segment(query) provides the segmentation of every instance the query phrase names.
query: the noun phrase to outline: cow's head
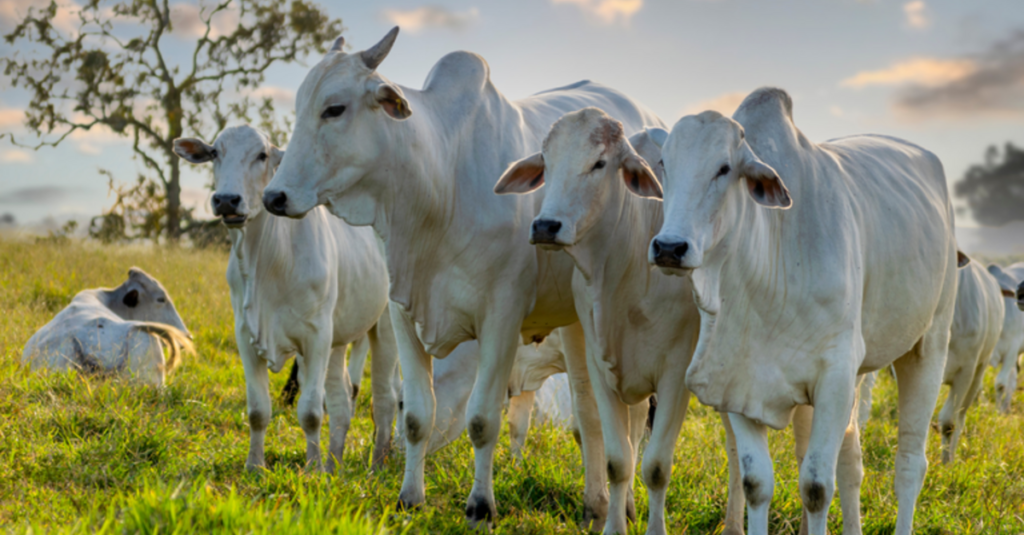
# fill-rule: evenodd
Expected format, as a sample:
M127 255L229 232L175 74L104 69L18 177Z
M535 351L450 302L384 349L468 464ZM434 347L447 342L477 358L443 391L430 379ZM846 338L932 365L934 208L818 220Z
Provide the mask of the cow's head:
M174 140L174 152L180 157L194 164L212 162L214 175L214 194L211 201L214 214L220 217L228 227L239 228L262 210L262 192L284 154L282 150L272 145L265 135L251 126L244 125L224 129L211 146L196 138L181 138Z
M762 162L747 143L742 125L712 110L693 116L686 116L678 121L663 143L665 220L662 229L652 241L649 251L649 261L669 274L686 274L702 265L705 253L716 245L728 230L721 222L731 212L739 209L738 202L753 202L766 208L787 209L793 204L787 189L774 169Z
M388 81L375 70L389 53L398 33L396 26L376 45L359 53L347 54L343 51L344 39L339 38L329 52L308 74L299 89L296 102L296 122L287 153L263 197L264 204L269 211L278 216L299 217L321 203L328 205L373 170L391 165L385 151L402 141L394 138L388 123L407 119L413 113L400 87Z
M127 320L163 323L177 328L191 337L170 296L161 283L138 267L131 267L128 273L128 279L121 285L110 292L110 298L108 302L108 308L120 317Z
M661 186L646 160L639 155L624 135L622 124L599 109L591 107L566 114L553 125L543 144L542 151L511 164L496 184L494 191L499 194L514 193L528 193L546 185L548 189L539 214L532 223L530 242L546 249L558 249L575 244L598 219L613 197L621 193L622 186L641 196L661 198ZM640 135L646 141L647 133Z

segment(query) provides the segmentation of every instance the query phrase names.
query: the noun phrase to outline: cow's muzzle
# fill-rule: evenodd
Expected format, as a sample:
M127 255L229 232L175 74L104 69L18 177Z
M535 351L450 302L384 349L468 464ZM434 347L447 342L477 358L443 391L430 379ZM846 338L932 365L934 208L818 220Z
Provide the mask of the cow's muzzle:
M651 255L654 262L658 267L682 269L688 267L683 265L683 260L689 249L689 244L685 241L671 241L656 237L651 244Z
M268 191L263 194L263 202L266 209L273 214L277 216L287 216L288 198L286 194L282 191Z
M557 237L563 226L561 222L547 219L537 219L532 222L531 231L530 243L536 245L561 247L565 245L558 242Z

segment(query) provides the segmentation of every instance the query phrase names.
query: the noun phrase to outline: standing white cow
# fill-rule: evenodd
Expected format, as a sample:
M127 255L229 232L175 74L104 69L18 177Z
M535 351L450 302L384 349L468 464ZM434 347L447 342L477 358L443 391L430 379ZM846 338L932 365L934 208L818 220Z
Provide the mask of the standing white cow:
M821 144L811 143L793 123L791 98L782 89L762 88L747 97L731 119L710 111L678 121L663 144L665 223L649 248L649 260L667 272L690 276L701 315L700 337L686 381L700 401L728 413L735 433L748 508L749 531L766 534L774 479L766 428L783 428L797 405L814 406L809 447L800 469L799 487L812 534L824 534L837 476L841 495L858 497L863 474L856 420L851 421L858 375L894 364L899 381L899 450L896 456L897 534L911 534L915 506L927 469L925 444L946 358L956 296L957 262L952 213L941 163L934 155L910 143L884 136L853 136ZM844 534L860 533L859 499L843 500Z
M1024 263L1018 263L1004 269L995 264L989 265L988 270L999 282L1003 297L1005 314L1002 332L996 349L992 354L990 364L999 369L995 382L997 409L1004 414L1009 413L1013 396L1017 389L1018 375L1020 371L1020 354L1024 352L1024 315L1019 306L1014 291L1024 280Z
M246 378L250 431L250 445L246 468L264 467L264 438L271 415L268 369L278 373L293 355L297 355L301 391L297 413L307 441L307 464L322 469L320 432L325 402L330 419L330 444L326 470L331 473L341 461L353 411L350 380L345 364L346 347L366 335L372 350L373 415L376 431L373 466L382 463L390 446L392 424L398 401L391 379L397 372L397 349L387 310L388 279L381 246L371 230L351 227L319 208L300 221L269 216L262 211L261 194L284 153L250 125L225 129L212 145L190 138L174 140L175 153L194 164L213 162L215 190L212 200L214 211L232 231L232 249L227 273L235 319L235 334Z
M577 322L571 289L572 264L566 256L534 250L527 242L527 232L542 197L499 197L492 194L493 180L513 161L537 149L549 126L564 113L595 104L620 117L630 132L660 121L620 92L587 81L548 91L514 102L507 100L490 81L487 63L474 53L449 53L433 67L422 91L392 83L376 71L398 36L396 27L378 44L356 55L342 52L342 38L309 73L298 91L296 124L290 148L263 198L270 212L295 218L322 204L352 225L371 225L386 243L394 323L404 378L407 455L400 505L410 507L424 502L424 464L429 430L433 427L435 400L431 385L431 356L443 358L465 339L480 340L481 363L467 411L469 435L475 449L475 475L465 514L471 525L494 519L493 458L500 426L502 404L520 335L526 340ZM603 519L607 505L600 426L588 384L580 327L570 327L563 338L583 443L586 474L584 522Z
M961 266L960 270L954 319L952 325L948 356L942 382L951 386L949 394L939 414L938 419L942 442L942 459L946 464L953 461L959 439L963 431L967 410L974 402L983 385L984 373L1002 332L1005 312L1003 293L997 280L979 264L960 253L958 259Z
M83 290L74 297L70 304L30 338L23 351L22 363L30 365L32 369L47 368L59 370L76 369L83 372L125 374L156 386L164 386L167 374L180 362L181 350L192 351L191 338L169 295L160 282L139 268L132 267L125 282L117 288ZM170 349L166 361L162 343Z

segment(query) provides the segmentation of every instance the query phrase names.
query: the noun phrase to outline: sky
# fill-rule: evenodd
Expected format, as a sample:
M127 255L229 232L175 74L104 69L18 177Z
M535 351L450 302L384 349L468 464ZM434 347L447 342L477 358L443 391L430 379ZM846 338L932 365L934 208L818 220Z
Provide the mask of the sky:
M1019 0L658 0L379 1L346 0L323 4L331 16L341 18L352 52L370 47L396 24L402 29L393 50L377 71L398 84L419 89L432 66L447 52L466 49L487 59L495 86L512 100L587 78L616 88L656 112L669 126L684 115L710 109L731 113L747 93L763 85L784 87L793 96L795 124L814 142L856 133L881 133L905 138L935 152L943 161L950 184L957 182L971 164L981 162L986 146L1011 142L1024 147L1024 4ZM112 203L99 168L110 169L120 181L133 181L139 167L126 140L107 131L77 132L58 147L27 151L0 140L0 214L11 213L20 224L94 216ZM273 96L280 109L294 110L294 94L309 67L320 59L312 56L300 64L273 66L256 94ZM24 133L21 123L28 96L0 75L0 132ZM200 2L172 2L178 22L169 62L184 62L195 31ZM208 174L185 165L183 202L208 216ZM0 32L7 33L31 5L45 4L45 0L0 0ZM76 4L59 0L68 25ZM966 227L977 225L962 213L957 224ZM0 55L14 52L3 42ZM228 27L229 19L214 21Z

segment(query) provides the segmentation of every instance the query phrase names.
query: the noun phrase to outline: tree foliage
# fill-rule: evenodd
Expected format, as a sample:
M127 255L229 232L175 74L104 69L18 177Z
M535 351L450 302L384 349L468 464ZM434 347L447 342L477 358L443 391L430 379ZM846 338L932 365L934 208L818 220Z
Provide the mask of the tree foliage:
M162 233L174 241L181 235L186 214L181 206L180 161L173 151L173 140L188 130L211 141L231 120L249 121L254 110L259 114L261 126L279 137L288 129L276 125L272 99L229 98L249 92L263 82L266 70L275 63L298 61L314 51L323 53L327 44L342 31L341 20L331 19L322 9L306 0L227 0L200 7L197 38L192 46L187 40L170 40L176 31L173 7L168 0L90 0L76 11L77 31L66 34L54 26L60 7L54 0L44 9L30 8L27 14L5 38L8 45L26 45L0 61L4 74L13 86L28 90L32 98L25 112L27 128L40 139L35 148L58 145L76 131L106 128L131 140L135 156L143 164L144 174L137 186L161 202L162 225L149 224L157 234L141 234L153 238ZM192 39L197 29L178 19L177 35ZM237 18L237 25L229 32L218 32L223 20ZM187 61L176 63L171 57L183 57L182 44L187 45ZM131 219L122 222L125 231L133 226ZM37 54L22 51L29 48L44 51ZM20 144L10 133L10 141ZM116 212L116 206L103 217Z
M979 223L991 226L1000 226L1016 220L1024 220L1024 151L1016 147L1011 143L1007 143L1001 157L997 147L991 146L986 150L984 162L973 166L967 171L963 179L955 185L955 196L966 199L972 215Z

